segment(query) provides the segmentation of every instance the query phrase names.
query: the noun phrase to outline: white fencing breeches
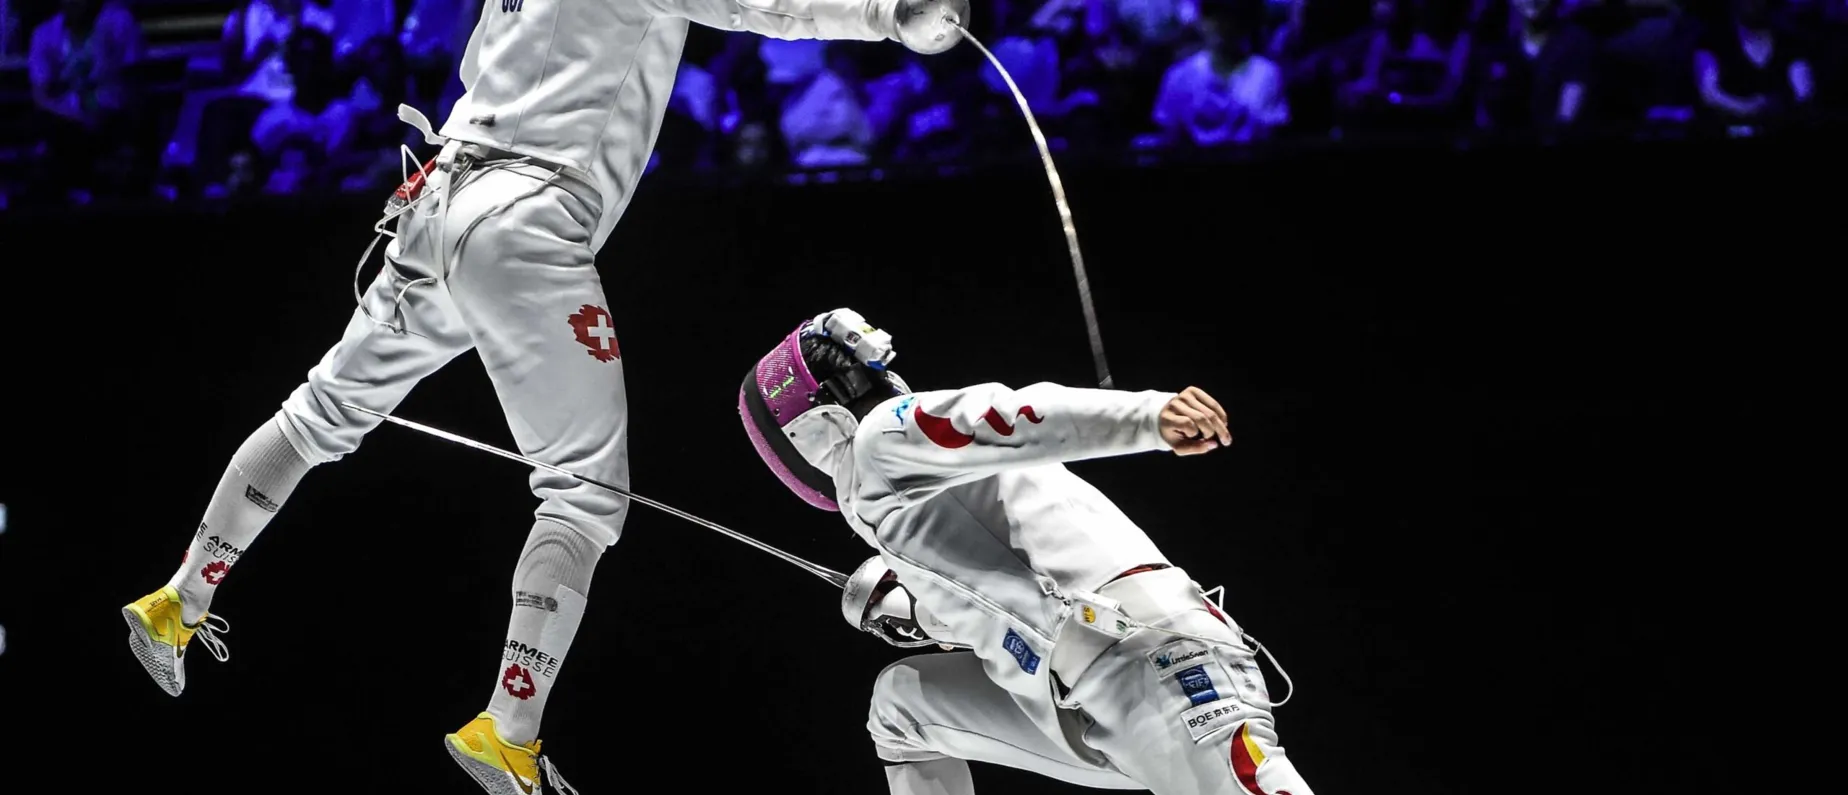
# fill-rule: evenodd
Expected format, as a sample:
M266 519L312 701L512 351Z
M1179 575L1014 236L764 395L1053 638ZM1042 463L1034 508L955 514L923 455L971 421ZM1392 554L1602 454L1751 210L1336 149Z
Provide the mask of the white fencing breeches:
M363 297L366 312L355 310L343 335L284 404L280 414L286 434L305 459L316 465L351 453L380 420L340 406L344 401L389 414L419 381L471 347L477 351L493 383L518 448L527 456L620 486L628 486L626 395L620 350L590 244L600 202L585 184L562 178L546 183L552 172L535 164L476 166L451 186L447 174L432 178L424 197L398 221L398 237L386 249L392 267L382 270ZM606 546L619 537L628 501L601 489L535 468L529 486L541 501L536 518L554 521ZM397 298L408 282L428 276L438 281L414 286ZM402 333L378 321L403 323Z
M978 658L967 652L920 655L902 660L883 671L876 683L869 725L879 757L888 762L887 776L893 795L973 795L967 771L958 760L980 761L1035 772L1069 783L1103 789L1145 789L1160 795L1314 795L1280 747L1273 725L1268 692L1251 653L1233 629L1199 608L1153 624L1224 640L1229 647L1212 646L1142 629L1103 653L1071 689L1089 725L1081 741L1109 761L1092 763L1065 749L1030 720L1010 694L988 679Z
M1006 692L988 677L979 658L969 652L921 654L889 665L876 680L868 726L879 757L889 764L887 774L893 795L970 795L969 776L962 760L984 762L1033 772L1065 782L1093 788L1138 790L1146 788L1112 768L1083 761L1044 733Z

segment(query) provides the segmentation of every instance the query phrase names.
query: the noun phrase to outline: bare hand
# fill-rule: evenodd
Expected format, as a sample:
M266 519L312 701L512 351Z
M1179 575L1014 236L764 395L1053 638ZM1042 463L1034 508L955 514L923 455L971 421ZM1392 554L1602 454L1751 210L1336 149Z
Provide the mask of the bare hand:
M1232 444L1226 411L1209 395L1196 387L1188 387L1168 402L1161 411L1158 424L1161 437L1179 455L1197 455Z

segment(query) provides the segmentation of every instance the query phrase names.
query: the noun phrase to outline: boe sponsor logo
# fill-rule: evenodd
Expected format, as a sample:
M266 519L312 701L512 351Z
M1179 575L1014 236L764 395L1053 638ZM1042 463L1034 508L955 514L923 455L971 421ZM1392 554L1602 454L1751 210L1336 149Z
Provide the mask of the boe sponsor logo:
M1222 701L1211 703L1188 710L1182 716L1183 722L1192 738L1197 742L1208 735L1233 724L1242 712L1242 706L1236 703Z

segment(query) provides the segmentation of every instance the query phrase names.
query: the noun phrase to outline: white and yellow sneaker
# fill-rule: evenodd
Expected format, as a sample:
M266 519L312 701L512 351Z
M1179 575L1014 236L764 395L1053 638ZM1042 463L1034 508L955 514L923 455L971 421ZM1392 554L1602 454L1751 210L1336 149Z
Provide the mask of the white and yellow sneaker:
M158 686L170 695L178 697L185 687L184 654L191 640L196 637L217 660L228 660L228 649L217 633L228 632L229 626L225 619L207 614L202 616L200 622L190 626L183 623L181 598L175 587L167 586L125 606L121 612L129 628L128 642L132 651Z
M445 747L455 761L491 795L540 795L547 788L554 792L577 795L577 791L564 781L550 761L540 754L541 742L536 740L528 745L516 745L503 740L499 735L493 715L483 712L457 732L445 736Z

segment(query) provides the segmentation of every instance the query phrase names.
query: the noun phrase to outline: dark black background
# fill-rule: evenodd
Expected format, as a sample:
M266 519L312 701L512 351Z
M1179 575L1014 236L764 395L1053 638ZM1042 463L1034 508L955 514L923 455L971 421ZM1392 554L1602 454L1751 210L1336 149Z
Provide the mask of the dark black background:
M1462 153L1428 150L1296 154L1264 163L1067 173L1116 382L1124 389L1204 387L1231 409L1237 444L1202 459L1152 455L1076 464L1200 582L1227 585L1226 607L1284 663L1299 690L1278 715L1284 743L1318 792L1658 791L1691 782L1711 748L1712 645L1745 594L1737 584L1761 528L1735 518L1754 501L1751 398L1778 369L1767 358L1830 225L1829 207L1790 186L1842 184L1836 145L1825 139ZM140 793L382 787L471 791L437 743L487 703L509 606L508 578L534 508L521 466L387 425L346 460L312 472L220 591L213 609L231 620L229 663L189 656L189 689L176 701L151 684L126 649L119 607L159 586L176 566L228 457L336 339L352 307L350 275L379 202L371 198L210 209L6 216L4 499L12 524L0 541L10 731L81 776L137 775ZM869 554L837 517L804 507L762 469L738 425L733 402L741 373L799 317L847 304L896 334L899 370L917 387L1092 381L1080 309L1042 173L1027 169L928 183L710 189L646 183L600 262L629 374L635 489L847 571ZM863 721L873 676L901 653L845 626L828 585L702 528L638 507L601 567L541 735L567 777L586 792L884 791ZM418 387L399 414L506 447L511 438L472 353ZM1071 791L1025 774L979 766L983 792Z

